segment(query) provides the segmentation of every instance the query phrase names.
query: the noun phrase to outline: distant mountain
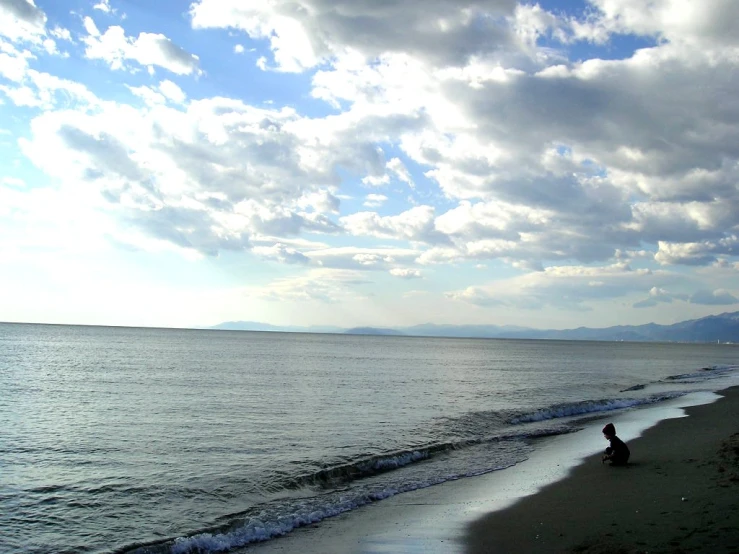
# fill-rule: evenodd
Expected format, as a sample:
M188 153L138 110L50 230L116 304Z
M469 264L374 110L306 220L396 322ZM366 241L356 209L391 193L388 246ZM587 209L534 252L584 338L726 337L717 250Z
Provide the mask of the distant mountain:
M403 334L415 336L446 337L473 338L492 338L499 337L507 333L526 332L533 331L532 329L518 326L476 325L452 325L430 324L421 324L416 326L400 328Z
M362 327L355 328L351 328L343 332L346 334L367 335L403 335L406 333L393 329L384 328Z
M294 332L315 333L342 333L346 330L342 328L333 326L312 326L308 327L302 326L277 326L264 323L249 321L232 321L230 322L224 322L208 328L219 330L246 331Z
M581 327L576 329L564 330L526 330L513 333L503 333L500 338L527 338L573 340L636 341L644 342L653 341L678 342L730 342L739 343L739 312L708 316L698 319L685 321L670 325L661 325L652 323L638 326L617 326L597 329Z
M322 326L301 327L295 326L277 326L256 322L241 321L221 323L211 329L289 332L357 334L368 335L394 335L469 338L499 338L577 340L626 341L648 342L653 341L676 342L726 342L739 343L739 311L710 316L669 325L649 324L633 326L616 326L605 328L594 328L580 327L575 329L555 330L543 330L512 326L480 325L452 325L426 324L396 328L357 327L348 329L338 327Z

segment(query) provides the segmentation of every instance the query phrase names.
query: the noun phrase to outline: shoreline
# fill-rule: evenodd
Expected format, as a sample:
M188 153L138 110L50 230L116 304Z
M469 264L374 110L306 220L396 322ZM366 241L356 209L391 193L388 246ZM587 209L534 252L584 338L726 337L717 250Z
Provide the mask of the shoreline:
M651 408L632 410L610 416L606 414L588 421L583 430L575 433L537 439L537 447L528 460L510 468L406 493L324 520L319 524L300 528L280 538L243 547L234 552L265 554L299 552L303 554L402 553L436 554L498 552L544 552L537 543L528 551L517 546L511 550L491 550L489 541L491 533L489 522L498 514L503 514L525 502L534 502L549 488L569 481L579 466L587 466L586 460L597 452L597 470L613 470L600 464L600 453L605 445L599 429L612 418L616 424L620 435L632 448L632 459L635 463L643 455L636 438L667 421L673 421L680 427L686 420L684 411L694 405L710 408L728 394L725 390L718 393L692 393ZM739 406L739 395L735 394L734 404ZM488 522L476 528L477 522Z
M577 552L587 554L620 554L701 552L722 553L739 552L739 386L718 392L722 398L715 402L686 408L687 417L663 420L629 443L632 454L628 467L613 467L601 464L600 453L588 457L565 478L548 485L532 496L522 498L510 507L486 515L467 526L464 553L471 554Z

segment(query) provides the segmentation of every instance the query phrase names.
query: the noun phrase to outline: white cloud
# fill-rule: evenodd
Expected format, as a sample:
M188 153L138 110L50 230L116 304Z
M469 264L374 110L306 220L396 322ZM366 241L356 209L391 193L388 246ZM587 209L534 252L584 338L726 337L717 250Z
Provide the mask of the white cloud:
M21 179L16 177L8 176L0 177L0 185L14 188L21 189L26 187L26 183Z
M410 268L394 268L390 270L390 274L396 277L404 279L415 279L423 277L419 270Z
M360 272L348 270L322 269L310 269L306 273L293 277L278 279L265 286L253 287L246 287L245 292L246 296L278 302L303 302L334 303L347 299L355 299L362 296L355 291L355 286L368 283Z
M14 66L13 80L19 81L9 86L0 85L0 90L17 106L23 106L51 110L58 107L73 108L80 106L82 110L96 103L96 98L85 86L77 82L59 78L55 76L28 68L27 64L23 63ZM0 72L4 71L2 67L2 56L0 56Z
M674 294L663 288L653 287L650 290L647 298L633 304L633 308L650 308L658 305L662 303L669 304L676 300L688 301L690 295L684 294Z
M370 194L366 196L365 201L363 205L367 207L378 207L385 203L388 199L388 197L384 195L378 194Z
M688 0L655 0L646 4L638 0L589 0L598 10L582 27L589 28L602 29L599 36L615 33L650 36L672 42L683 42L693 46L702 45L735 46L739 44L739 24L737 20L737 4L731 0L704 0L699 3Z
M387 271L395 267L399 264L412 264L419 254L419 250L408 248L394 248L386 247L364 248L354 246L350 247L321 248L304 251L314 264L327 268L369 271Z
M364 177L362 180L363 184L371 186L378 187L386 185L390 182L389 176L385 174L386 175L376 176L372 175Z
M109 1L110 0L102 0L95 5L94 4L93 9L101 11L105 13L110 13L114 11L111 7Z
M149 103L147 108L138 109L92 98L79 110L61 110L39 115L33 120L31 138L20 141L24 152L44 172L65 182L83 183L98 190L108 200L110 212L126 226L179 247L213 255L222 250L249 250L252 238L268 235L280 238L295 237L304 232L337 234L342 229L328 216L338 211L339 201L331 192L335 182L330 151L304 140L306 128L297 124L301 119L290 109L275 110L255 108L229 99L195 100L180 108L164 104L164 91L177 98L175 85L162 82L156 90L144 87L130 89ZM288 259L287 249L276 258Z
M659 249L655 256L655 260L661 264L666 265L676 264L687 265L708 265L716 260L718 254L737 255L739 248L739 239L736 235L732 235L726 238L716 241L712 241L677 243L670 243L662 241L658 243Z
M152 87L145 86L133 87L126 85L131 92L131 93L140 98L149 106L161 105L166 103L166 97L159 91Z
M408 170L404 164L400 159L396 157L391 159L386 165L389 171L397 177L401 181L406 183L412 187L414 187L413 179Z
M187 101L187 96L181 88L170 80L164 80L154 87L145 86L133 87L126 85L129 90L136 96L140 97L149 106L153 106L165 104L169 101L174 104L183 104Z
M52 37L69 42L72 42L72 38L71 33L68 29L56 26L50 30L49 33Z
M431 243L443 243L447 241L447 237L437 230L434 221L434 209L429 206L419 206L410 209L396 216L381 216L373 212L360 212L340 218L342 224L351 234L359 236L372 236L382 238L392 238L398 240L406 240Z
M83 25L87 33L92 37L99 37L101 34L97 26L92 18L88 16L83 18Z
M21 82L24 78L29 68L29 59L34 56L28 51L20 51L12 45L8 43L1 43L2 50L0 52L0 76L15 82Z
M362 183L369 186L378 187L388 185L394 180L404 182L414 189L414 182L408 170L402 161L398 157L390 159L385 165L386 173L379 175L368 175L362 179Z
M257 246L253 248L253 252L257 255L269 259L273 259L283 263L296 264L306 264L310 263L310 259L302 253L295 249L282 244L276 244L272 246Z
M624 264L615 264L610 266L598 267L570 266L553 266L539 272L528 273L518 277L493 282L483 286L471 286L466 289L448 292L448 298L482 306L504 306L528 309L541 309L547 307L556 307L560 309L588 309L592 302L619 298L655 287L659 289L670 284L685 282L679 275L632 268Z
M179 75L201 74L199 58L175 44L168 38L162 34L142 32L136 38L127 36L121 26L110 26L105 32L101 34L91 17L85 17L84 22L88 35L82 39L86 46L85 56L89 59L99 59L108 63L113 70L128 69L127 62L133 61L152 70L157 66Z
M187 97L180 87L171 81L169 80L165 80L159 83L159 89L165 97L174 102L179 104L184 103Z

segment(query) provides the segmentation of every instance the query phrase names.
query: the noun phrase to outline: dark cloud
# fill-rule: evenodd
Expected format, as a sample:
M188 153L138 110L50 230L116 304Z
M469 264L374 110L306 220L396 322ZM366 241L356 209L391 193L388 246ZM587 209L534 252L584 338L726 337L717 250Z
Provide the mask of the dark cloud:
M517 4L515 0L413 0L400 2L383 0L317 0L277 1L263 7L224 5L212 0L202 0L192 5L193 25L197 27L229 27L243 30L262 38L274 38L275 49L283 48L290 28L281 28L277 18L287 18L298 23L304 31L316 56L326 58L350 48L372 58L390 52L410 54L439 65L462 65L473 55L510 48L517 39L505 21L505 16L512 16ZM264 28L254 27L254 17L262 19L267 27L274 27L263 37Z
M171 41L168 37L161 35L157 35L154 40L165 58L178 65L188 68L187 73L199 73L199 61L198 57L188 52L184 49Z
M689 302L693 304L708 305L730 305L739 303L739 299L738 299L727 291L719 290L712 291L706 290L700 290L690 296Z
M183 248L195 250L209 256L216 256L220 250L243 250L249 248L249 240L247 235L233 236L219 236L213 232L213 227L217 224L207 212L182 207L165 206L154 210L123 209L123 222L143 231L150 236L166 241Z
M45 23L47 18L44 12L34 5L25 0L0 0L0 8L8 12L12 15L21 20L36 26L42 27Z
M132 160L127 149L118 139L107 133L102 133L98 136L94 136L76 127L69 125L62 125L58 131L59 137L73 150L86 153L90 156L91 165L87 174L94 179L110 173L113 173L125 179L139 183L145 179L145 173L139 165Z

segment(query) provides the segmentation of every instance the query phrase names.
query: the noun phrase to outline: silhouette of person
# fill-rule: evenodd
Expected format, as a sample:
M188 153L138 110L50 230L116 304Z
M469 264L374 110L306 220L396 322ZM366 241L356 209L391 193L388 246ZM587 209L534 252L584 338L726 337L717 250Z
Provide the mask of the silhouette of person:
M602 462L610 461L611 465L626 465L630 456L630 451L628 447L621 439L617 437L615 427L612 423L608 423L603 429L602 431L606 439L610 442L610 446L606 448L605 452L602 458Z

